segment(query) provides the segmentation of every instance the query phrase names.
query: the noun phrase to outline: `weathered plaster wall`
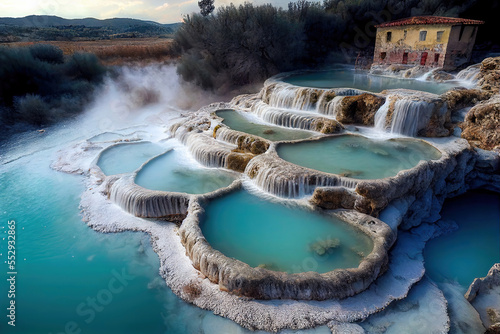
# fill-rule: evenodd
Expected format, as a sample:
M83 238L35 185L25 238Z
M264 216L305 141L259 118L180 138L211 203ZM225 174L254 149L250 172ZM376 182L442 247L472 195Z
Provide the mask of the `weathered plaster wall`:
M427 51L427 57L424 66L443 67L446 69L453 69L469 61L477 33L478 27L471 25L459 25L455 26L447 25L406 25L408 26L385 27L378 28L377 33L374 55L374 64L402 64L404 55L407 52L407 64L412 65L421 65L422 53ZM425 41L420 41L420 32L427 31ZM391 38L389 42L387 39L387 33L391 32ZM438 39L438 32L443 32L439 41ZM382 55L385 51L386 57L383 59Z
M417 25L413 26L406 26L378 28L375 48L374 63L384 64L399 63L403 63L403 53L408 52L408 64L420 64L422 52L428 52L427 60L425 65L442 67L444 63L444 58L447 48L447 44L451 31L451 26L441 25ZM427 33L425 41L420 41L420 31L426 31ZM439 43L437 39L438 30L444 32ZM392 32L391 41L387 41L387 32ZM386 58L381 60L381 52L386 52ZM435 64L435 54L440 54L438 62Z

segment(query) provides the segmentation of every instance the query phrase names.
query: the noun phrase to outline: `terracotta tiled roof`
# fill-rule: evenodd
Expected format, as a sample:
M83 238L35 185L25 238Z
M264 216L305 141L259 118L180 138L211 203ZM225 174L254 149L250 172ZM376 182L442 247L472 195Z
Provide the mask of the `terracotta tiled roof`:
M417 17L412 17L383 23L375 27L383 27L403 26L408 25L431 25L435 24L456 25L477 25L484 24L484 21L468 19L434 16L415 16Z

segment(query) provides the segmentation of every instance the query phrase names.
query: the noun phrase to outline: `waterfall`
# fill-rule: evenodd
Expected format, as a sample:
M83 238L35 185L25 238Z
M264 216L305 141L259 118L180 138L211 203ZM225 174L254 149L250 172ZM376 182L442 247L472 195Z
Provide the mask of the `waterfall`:
M419 77L415 78L415 80L422 81L426 81L430 80L429 77L431 77L435 69L433 69L425 73Z
M343 96L350 96L359 95L365 92L356 89L346 88L325 89L306 87L299 87L283 83L273 83L264 87L260 94L263 101L272 107L284 109L289 109L321 112L326 109L326 104L332 101L327 100L328 97Z
M300 198L312 194L317 186L337 186L342 184L340 178L336 176L310 170L272 157L268 155L262 155L251 160L245 169L245 173L251 177L253 182L261 189L276 196L288 198Z
M342 177L340 179L340 183L339 185L345 188L352 189L354 190L359 182L361 181L359 180Z
M189 150L196 160L206 167L227 167L227 157L235 147L234 145L225 144L204 133L184 132L177 131L175 135Z
M149 218L160 218L175 214L186 214L189 201L189 195L185 194L156 191L145 189L135 184L132 175L128 176L124 176L117 180L110 186L109 195L111 200L126 211L138 217Z
M379 130L380 131L385 131L386 127L386 120L389 109L390 104L391 96L387 96L385 103L378 109L375 115L374 122L375 126L374 124L375 129Z
M335 96L332 100L328 102L324 108L318 108L317 108L317 112L326 115L336 118L342 102L345 96ZM318 102L318 107L321 105Z
M269 97L269 105L274 107L281 108L286 108L291 109L294 105L296 100L297 90L295 87L289 86L276 85L274 90L272 92Z
M225 126L222 126L217 130L216 135L216 139L230 144L237 145L238 145L238 140L242 135L247 136L249 136L247 134L233 130Z
M327 101L327 97L329 96L328 91L324 91L320 96L316 104L315 111L317 113L321 113L327 108L327 104L331 101Z
M317 101L323 90L305 87L298 87L287 85L282 85L276 84L271 92L269 92L269 99L268 103L271 107L301 110L314 110Z
M456 76L456 79L461 81L465 81L469 83L474 84L478 81L480 72L480 66L476 64L477 65L472 65L459 72Z
M290 111L286 111L279 109L271 107L263 102L260 101L252 105L251 111L259 117L269 123L285 127L301 129L306 130L310 130L311 124L315 119L313 116L308 116L305 114L294 113Z
M435 104L422 100L415 100L408 96L388 95L385 102L375 114L375 129L382 131L386 131L387 125L390 124L389 132L409 136L416 136L419 129L421 128L422 124L426 124L430 118ZM393 110L391 116L389 112L392 104Z
M392 116L391 132L394 133L410 136L416 136L421 120L429 118L434 105L425 101L419 100L414 100L410 98L404 98L396 100L394 107L394 112Z
M351 96L360 95L367 92L358 89L350 88L336 88L331 90L335 91L334 92L336 96Z

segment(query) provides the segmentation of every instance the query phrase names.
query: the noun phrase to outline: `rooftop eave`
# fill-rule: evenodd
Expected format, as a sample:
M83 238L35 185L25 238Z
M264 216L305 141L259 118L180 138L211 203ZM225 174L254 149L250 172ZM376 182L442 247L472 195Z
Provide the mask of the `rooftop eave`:
M401 26L422 25L447 25L451 26L460 25L481 25L485 23L484 21L468 19L456 18L445 17L433 16L420 16L416 17L412 17L383 23L375 26L376 28L397 27Z

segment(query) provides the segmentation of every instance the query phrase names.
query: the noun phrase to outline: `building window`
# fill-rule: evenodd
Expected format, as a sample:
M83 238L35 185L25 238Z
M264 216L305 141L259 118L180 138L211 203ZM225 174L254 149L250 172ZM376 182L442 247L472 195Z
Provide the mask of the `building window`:
M404 39L406 39L407 35L407 30L404 30Z
M419 40L421 41L425 41L426 39L427 31L420 31L420 36Z
M380 55L380 59L383 60L386 58L386 52L381 52Z
M392 38L392 32L388 31L390 32L387 32L386 39L387 42L390 42Z
M437 42L442 42L442 38L443 38L444 31L438 31L437 34Z
M437 64L439 62L440 54L438 53L437 52L434 56L434 62Z
M408 52L404 52L403 57L402 64L407 64L408 62Z

